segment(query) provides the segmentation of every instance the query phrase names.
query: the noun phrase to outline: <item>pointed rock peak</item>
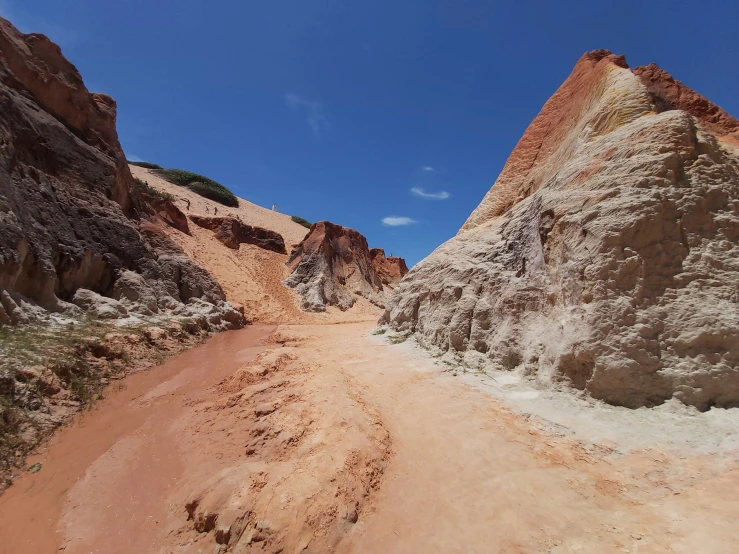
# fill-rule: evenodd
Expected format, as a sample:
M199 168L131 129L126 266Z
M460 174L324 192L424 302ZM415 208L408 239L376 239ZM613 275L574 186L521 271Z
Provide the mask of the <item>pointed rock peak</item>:
M598 63L605 59L607 62L622 68L629 68L624 55L617 55L606 49L597 49L583 54L578 63L588 62L592 64Z
M567 79L546 103L538 115L531 123L511 154L502 172L479 206L471 215L460 231L465 232L504 214L512 207L535 192L553 177L582 141L606 134L652 110L649 96L629 69L624 56L612 54L609 50L595 50L582 56Z
M708 130L720 137L727 137L739 145L739 121L717 105L681 82L675 79L667 72L654 63L638 67L632 71L638 77L649 92L656 111L661 112L672 110L682 110L697 118L704 126Z

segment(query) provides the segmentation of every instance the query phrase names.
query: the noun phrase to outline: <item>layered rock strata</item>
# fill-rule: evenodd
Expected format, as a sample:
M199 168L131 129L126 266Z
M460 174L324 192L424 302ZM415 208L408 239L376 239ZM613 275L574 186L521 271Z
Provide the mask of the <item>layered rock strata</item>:
M393 294L380 323L399 331L414 333L420 343L477 367L513 369L545 386L563 382L606 402L632 407L655 405L673 397L704 410L712 406L736 406L739 402L739 154L731 142L737 120L652 65L631 72L624 58L602 50L585 54L523 135L495 183L458 233L410 271Z
M120 301L119 295L128 296L127 312L144 315L190 310L184 305L196 299L211 305L226 318L233 321L234 310L227 304L221 287L202 269L171 244L148 240L142 232L142 216L162 211L176 228L183 218L166 206L149 207L133 188L133 181L116 134L116 101L105 95L88 93L77 69L64 58L58 46L42 35L21 33L7 21L0 18L0 299L0 324L21 324L36 320L48 320L52 312L74 316L93 304L92 298L102 297L92 313L124 313L117 307L108 310L111 301ZM139 302L119 291L144 290L136 295L146 300Z
M334 305L343 310L349 309L355 302L355 295L361 295L380 307L384 305L384 292L382 282L373 264L366 238L358 231L325 221L321 221L312 225L306 237L291 254L287 264L291 272L285 284L290 287L296 289L303 299L301 307L307 311L325 311L327 305Z
M264 228L247 225L236 218L230 217L210 217L191 215L190 219L198 226L214 231L216 238L226 246L232 249L238 249L240 244L251 244L261 248L283 254L287 253L283 237L278 233Z
M397 285L408 272L408 268L404 259L400 257L392 256L386 256L384 249L378 248L370 249L370 256L374 268L383 285L392 289Z

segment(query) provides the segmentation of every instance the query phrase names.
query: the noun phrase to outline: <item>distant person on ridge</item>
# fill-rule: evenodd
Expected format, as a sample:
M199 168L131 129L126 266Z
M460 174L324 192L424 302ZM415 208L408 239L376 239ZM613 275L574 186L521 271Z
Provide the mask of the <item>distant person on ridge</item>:
M218 211L218 209L216 206L214 209L214 215L217 215Z
M190 208L191 203L189 199L186 199L186 202L187 204L186 208L189 212Z

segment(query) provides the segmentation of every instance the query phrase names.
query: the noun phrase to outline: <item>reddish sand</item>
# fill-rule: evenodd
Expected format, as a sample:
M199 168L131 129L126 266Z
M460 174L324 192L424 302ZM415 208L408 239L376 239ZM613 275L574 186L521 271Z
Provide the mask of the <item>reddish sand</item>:
M124 390L113 392L92 412L56 436L46 451L28 463L44 462L40 473L24 475L0 500L0 553L52 552L61 547L66 553L209 552L734 552L739 541L736 455L704 455L691 446L661 451L649 447L626 449L605 440L584 441L547 427L529 414L520 414L453 375L407 344L392 345L370 334L371 324L281 326L263 347L254 342L270 330L263 327L221 335L149 372L127 378Z

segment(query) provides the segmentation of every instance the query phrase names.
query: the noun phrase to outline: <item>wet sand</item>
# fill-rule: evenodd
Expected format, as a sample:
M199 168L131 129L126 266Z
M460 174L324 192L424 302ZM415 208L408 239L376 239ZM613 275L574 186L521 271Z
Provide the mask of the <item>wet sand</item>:
M150 503L150 524L155 524L156 515L162 508L156 501L166 489L175 486L180 463L180 454L163 421L174 420L185 407L183 400L215 384L266 348L259 343L273 331L274 326L256 325L241 330L223 333L212 337L203 344L171 359L148 371L132 375L109 387L105 398L90 411L80 415L69 425L55 434L47 446L28 459L27 466L42 463L39 473L26 473L0 497L0 554L56 553L61 542L58 526L68 493L77 482L85 478L89 467L119 442L136 443L135 456L114 461L118 463L144 467L146 471L136 471L141 478L132 481L121 489L111 485L110 490L124 492L116 497L99 498L100 502L117 505L116 518L106 523L111 525L109 536L123 542L117 546L125 552L125 543L140 533L141 520L127 517L131 510L129 504L141 504L136 511Z

